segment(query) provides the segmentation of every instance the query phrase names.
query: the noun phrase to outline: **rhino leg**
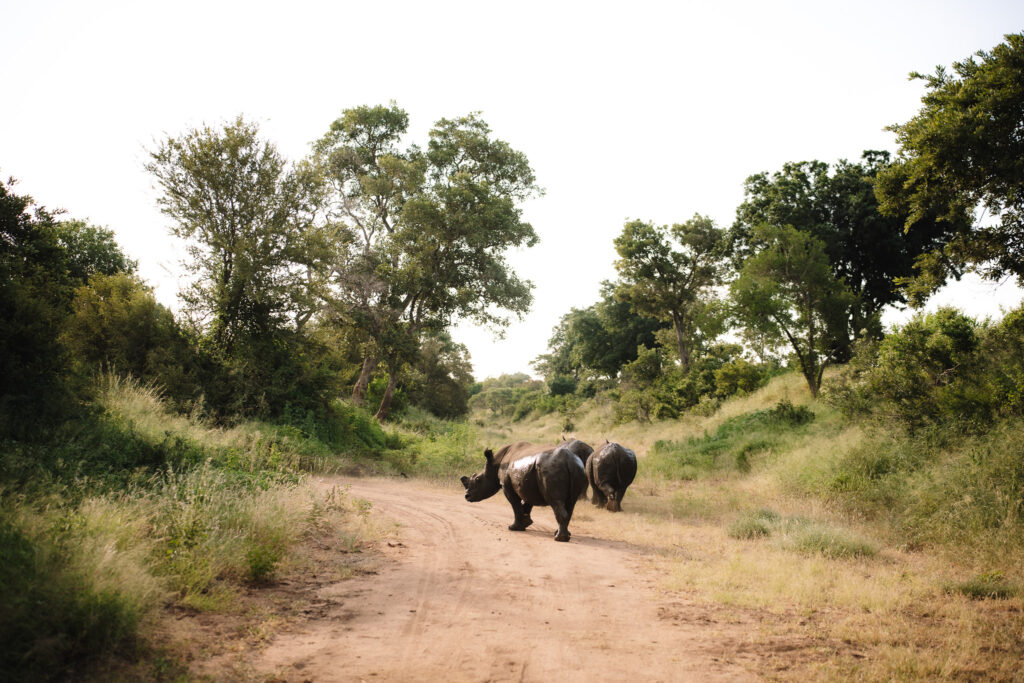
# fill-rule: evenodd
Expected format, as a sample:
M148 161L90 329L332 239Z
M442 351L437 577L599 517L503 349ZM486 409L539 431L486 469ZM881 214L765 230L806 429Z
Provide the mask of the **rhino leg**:
M555 541L566 542L570 540L571 534L568 529L568 525L572 515L572 511L575 501L571 501L569 506L560 501L555 501L551 506L558 525L558 530L554 537Z
M607 497L600 487L592 484L592 493L591 502L598 507L604 507L607 502Z
M615 512L620 511L618 492L611 485L605 484L601 487L603 496L606 502L605 506L607 510Z
M514 516L514 520L513 524L509 526L509 530L518 531L524 530L533 523L530 513L532 509L532 505L524 505L518 493L507 480L503 487L503 491L513 510Z

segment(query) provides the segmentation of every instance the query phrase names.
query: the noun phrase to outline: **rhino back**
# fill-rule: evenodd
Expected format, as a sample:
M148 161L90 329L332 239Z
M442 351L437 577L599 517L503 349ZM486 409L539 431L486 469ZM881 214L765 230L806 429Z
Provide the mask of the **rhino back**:
M577 499L587 486L587 480L583 465L579 458L571 451L564 447L559 447L541 456L538 460L538 469L542 491L547 498L558 496L564 502Z
M591 461L588 465L588 469L597 482L605 482L624 487L632 483L637 471L636 454L616 443L608 443L591 457Z

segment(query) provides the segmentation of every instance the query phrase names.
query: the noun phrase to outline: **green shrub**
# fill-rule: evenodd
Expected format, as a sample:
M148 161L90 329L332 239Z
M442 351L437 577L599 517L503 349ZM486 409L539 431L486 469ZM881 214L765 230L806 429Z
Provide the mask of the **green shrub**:
M880 421L913 431L936 426L947 430L973 434L982 433L999 418L1024 413L1021 389L1024 385L1024 306L1008 313L1000 323L977 322L953 309L944 308L930 314L920 314L879 342L859 345L851 365L827 386L826 397L848 415L869 415Z
M738 358L724 364L714 372L715 395L720 398L725 398L740 393L750 392L761 386L765 378L763 370L744 359Z
M750 514L739 517L731 522L727 530L728 535L733 538L746 540L770 536L771 532L771 522L757 515L748 515Z
M577 386L577 382L576 378L570 375L555 375L547 380L548 390L549 394L553 396L558 396L575 393Z
M964 582L954 583L946 586L946 593L958 593L974 600L989 599L1006 599L1014 597L1020 594L1020 587L1006 580L1001 572L985 572Z

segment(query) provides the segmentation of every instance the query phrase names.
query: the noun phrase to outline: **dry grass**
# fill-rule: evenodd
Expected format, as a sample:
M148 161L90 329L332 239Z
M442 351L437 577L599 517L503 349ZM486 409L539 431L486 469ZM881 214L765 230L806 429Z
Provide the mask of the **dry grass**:
M925 679L1022 680L1024 653L1024 597L975 601L947 587L986 571L986 565L965 561L941 550L906 552L882 520L866 520L828 503L820 494L836 459L860 445L865 433L856 426L822 429L812 438L763 457L748 476L720 475L684 482L645 477L643 460L657 440L679 440L712 432L727 419L773 406L783 399L810 406L821 415L829 411L812 400L801 377L784 374L756 393L726 402L715 415L649 424L614 425L611 407L599 405L577 416L577 437L594 444L613 439L634 449L640 459L640 474L623 501L624 513L610 514L581 502L574 517L574 532L630 544L647 555L649 563L664 577L664 588L710 609L760 615L756 638L766 643L797 635L805 650L788 654L780 667L762 660L762 673L782 679L844 680L920 680ZM558 416L549 417L490 431L509 440L521 438L541 442L559 439ZM760 510L769 510L768 533L747 538L730 538L729 527ZM1020 567L1020 557L1003 564ZM1022 556L1018 547L1007 554Z

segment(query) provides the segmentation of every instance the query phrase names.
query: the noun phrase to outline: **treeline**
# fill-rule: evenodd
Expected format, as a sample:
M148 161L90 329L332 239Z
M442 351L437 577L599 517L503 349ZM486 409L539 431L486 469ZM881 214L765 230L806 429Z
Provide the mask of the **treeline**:
M415 404L443 418L465 414L472 379L469 353L447 333L454 317L499 325L530 307L532 284L517 277L504 259L507 249L537 242L533 228L521 219L521 202L539 190L526 157L496 138L479 115L437 121L425 145L400 146L409 124L406 112L393 105L347 109L298 163L288 163L254 125L239 118L221 127L202 127L158 142L146 167L160 191L158 203L188 250L181 311L176 315L156 301L108 230L65 218L20 195L13 180L0 185L0 305L3 311L0 333L0 433L20 437L67 415L74 405L88 402L90 378L102 369L156 384L175 408L222 423L251 418L314 426L347 409L334 400L348 394L357 406L368 402L382 420L395 408Z
M564 315L534 367L545 379L545 391L522 388L534 398L517 397L515 414L554 409L553 396L584 398L606 390L621 420L669 418L699 406L712 408L724 397L759 386L782 366L800 371L812 395L818 396L826 367L848 363L858 347L868 348L884 339L880 316L887 306L919 305L950 279L972 270L993 281L1012 276L1024 284L1024 186L1021 114L1024 110L1024 34L1011 34L1000 46L928 76L912 74L928 86L921 111L907 123L890 127L901 145L898 155L866 150L858 162L797 161L748 177L733 225L723 228L701 214L673 226L630 220L615 241L617 279L603 284L599 301ZM501 400L481 395L473 400L495 407ZM571 414L572 399L562 398L561 408ZM917 357L900 357L896 362L914 363ZM912 325L930 325L919 317Z

